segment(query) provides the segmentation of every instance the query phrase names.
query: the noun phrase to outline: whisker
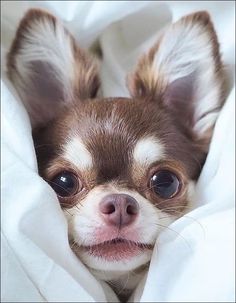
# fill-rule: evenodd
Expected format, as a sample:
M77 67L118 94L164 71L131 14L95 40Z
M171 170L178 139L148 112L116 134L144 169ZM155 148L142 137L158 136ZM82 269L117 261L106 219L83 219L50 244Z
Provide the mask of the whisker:
M58 187L59 187L69 194L71 193L63 187L54 182L53 181L46 178L44 178L45 181L49 183L54 184Z
M66 209L62 209L65 210L70 216L74 216Z
M166 204L167 200L164 199L162 200L161 201L154 204L155 207L158 207L163 204ZM179 204L178 207L180 207ZM186 207L188 207L187 204ZM183 208L183 205L182 206ZM184 207L185 207L185 206L184 205ZM166 207L166 209L167 209L167 208Z
M74 240L71 245L71 242L70 245L71 249L75 248L73 247L78 243Z
M130 272L128 271L127 275L127 279L125 283L122 287L117 294L118 294L118 295L122 293L122 291L124 291L125 290L127 285L129 281L130 276Z
M206 233L204 228L202 224L196 219L192 217L185 214L181 217L184 218L186 218L191 220L195 223L198 224L198 225L201 229L204 235L204 237L206 237ZM183 213L177 210L171 210L177 213ZM167 218L169 217L161 217L163 218L158 218L160 219Z
M180 233L169 227L158 223L154 223L154 224L159 226L165 229L167 229L171 231L172 232L173 232L179 236L185 243L191 251L193 251L192 248L188 242ZM158 242L158 239L157 240Z

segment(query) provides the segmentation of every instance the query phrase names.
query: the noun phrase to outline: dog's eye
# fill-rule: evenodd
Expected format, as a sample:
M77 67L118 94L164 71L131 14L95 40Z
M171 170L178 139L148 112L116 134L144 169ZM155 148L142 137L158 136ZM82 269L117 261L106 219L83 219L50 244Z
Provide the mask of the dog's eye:
M49 183L54 190L57 194L58 196L63 197L67 197L75 195L76 193L82 189L82 185L79 179L71 172L67 171L63 171L57 175L51 180L50 179Z
M179 192L180 188L180 182L178 178L173 172L166 170L161 170L157 172L151 177L150 183L150 187L153 192L162 198L167 199L172 198Z

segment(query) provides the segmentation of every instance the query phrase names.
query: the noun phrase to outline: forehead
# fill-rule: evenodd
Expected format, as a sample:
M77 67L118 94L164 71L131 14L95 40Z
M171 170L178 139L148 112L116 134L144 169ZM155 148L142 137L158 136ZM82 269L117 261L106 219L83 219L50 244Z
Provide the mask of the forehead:
M120 99L118 100L110 100L88 103L77 111L67 117L68 121L71 125L68 131L67 138L64 144L63 151L63 155L68 161L72 162L82 170L95 169L97 173L97 178L102 182L110 179L123 178L129 173L130 168L134 162L141 165L147 165L162 158L165 148L158 137L158 133L154 127L160 119L159 114L152 111L147 107L144 111L142 105L127 99Z
M138 139L146 134L156 134L156 130L155 125L160 125L162 120L163 113L156 108L155 104L142 101L143 100L136 100L124 98L114 98L109 99L95 100L88 101L69 111L65 119L65 122L72 133L76 131L76 132L84 141L88 140L95 135L98 134L104 138L117 136L121 136L122 131L122 138L131 144Z

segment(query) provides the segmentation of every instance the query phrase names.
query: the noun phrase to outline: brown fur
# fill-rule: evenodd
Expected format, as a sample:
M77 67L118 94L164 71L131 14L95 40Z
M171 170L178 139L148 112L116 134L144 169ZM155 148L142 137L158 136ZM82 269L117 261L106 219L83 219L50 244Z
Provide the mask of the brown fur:
M26 14L20 23L14 40L7 57L7 64L8 76L15 85L17 90L30 114L31 121L34 127L37 125L41 125L57 116L63 109L66 103L71 104L89 98L95 97L97 93L100 83L98 75L98 66L97 62L93 56L77 46L77 44L75 40L68 30L64 28L65 33L69 38L74 59L73 80L70 93L69 101L62 83L55 77L55 67L48 62L38 60L32 61L29 67L32 76L30 81L24 78L25 75L21 73L16 63L18 56L23 49L25 41L31 32L31 27L35 22L39 22L51 24L54 29L59 25L59 21L51 14L41 9L30 9ZM40 119L38 113L40 110L42 119ZM44 102L41 102L43 98Z

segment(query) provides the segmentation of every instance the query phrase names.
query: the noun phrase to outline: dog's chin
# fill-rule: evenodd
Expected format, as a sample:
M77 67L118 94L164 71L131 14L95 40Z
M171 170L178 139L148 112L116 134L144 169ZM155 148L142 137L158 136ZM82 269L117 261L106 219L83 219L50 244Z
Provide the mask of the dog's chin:
M85 264L90 268L94 270L110 271L123 272L133 270L149 262L151 258L153 247L153 245L139 243L117 239L118 240L108 241L98 244L90 246L81 246L73 247L73 249L76 254L82 261Z

